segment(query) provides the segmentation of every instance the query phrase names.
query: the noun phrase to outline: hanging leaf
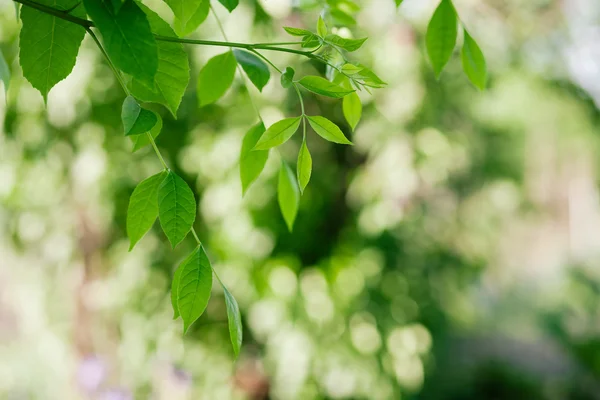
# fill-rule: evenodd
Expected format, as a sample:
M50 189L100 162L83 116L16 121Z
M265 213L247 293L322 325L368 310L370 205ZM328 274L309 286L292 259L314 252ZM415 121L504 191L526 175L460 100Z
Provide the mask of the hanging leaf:
M182 45L183 44L164 41L157 41L157 47L158 63L153 86L149 86L142 80L135 78L128 85L131 92L135 97L145 102L152 102L161 104L168 108L172 115L176 117L177 111L189 82L190 76L190 72L188 56ZM175 34L169 25L164 21L155 13L147 7L140 3L139 5L146 15L152 30L155 34L171 37L175 37Z
M235 49L237 50L233 50L234 55L238 63L242 68L252 83L256 86L260 92L268 82L270 78L270 72L268 66L259 58L253 54L248 52Z
M343 113L346 120L350 126L353 131L361 118L362 112L362 104L360 98L356 92L348 95L343 98Z
M301 117L294 117L292 118L287 118L277 122L267 129L257 143L253 150L267 150L271 148L282 144L286 142L298 129L301 121Z
M290 167L282 160L282 164L279 172L278 185L278 201L282 215L290 232L291 232L297 215L300 199L300 193L297 181Z
M175 17L174 25L182 28L187 28L187 24L192 20L195 14L205 1L203 0L164 0L167 5L171 8Z
M173 276L171 288L171 300L173 311L174 311L173 320L177 319L180 316L178 304L177 293L179 283L183 269L180 267L176 269L176 270ZM182 264L184 264L191 257L189 256Z
M286 88L290 88L293 84L293 78L295 73L294 69L290 67L286 67L286 68L280 79L282 87L288 89Z
M230 12L231 12L238 6L239 2L239 0L219 0L220 3Z
M256 144L265 131L264 123L260 122L249 130L244 137L240 157L240 177L242 185L242 193L244 195L250 186L258 177L264 168L268 158L269 153L268 150L253 150Z
M85 33L84 28L80 26L30 7L23 7L21 14L22 27L19 41L20 53L19 57L24 77L31 83L33 87L40 91L46 102L50 90L59 82L66 78L71 72L75 64L79 49ZM38 0L40 4L63 10L71 9L78 2L71 0ZM71 11L71 15L82 18L87 17L83 6L79 5Z
M227 90L231 85L234 78L236 67L236 60L232 52L228 52L218 55L210 59L200 72L197 86L197 92L200 106L204 106L212 103L218 100Z
M222 283L227 312L230 337L234 353L236 357L239 355L243 339L243 330L240 310L237 302L233 296Z
M342 144L352 144L344 135L338 126L326 118L321 116L306 116L311 126L316 133L325 139L331 142Z
M184 323L184 333L186 333L191 325L203 314L209 301L212 287L212 268L207 256L202 246L198 246L179 268L181 271L177 288L177 306Z
M357 51L364 43L368 38L356 39L349 39L343 38L337 35L332 34L325 37L325 42L329 44L340 48L349 52Z
M129 252L133 249L135 245L150 229L158 216L158 203L157 196L159 187L167 174L164 170L161 172L146 179L137 186L131 195L127 213L127 219L126 224L127 230L127 234L130 240Z
M304 138L301 147L299 151L297 163L297 176L300 192L303 193L310 180L312 171L312 158L306 143L306 138Z
M196 217L196 204L193 192L184 180L173 172L169 171L159 188L158 193L159 219L161 226L173 248L175 248L187 235L191 229Z
M0 52L0 81L3 82L4 89L5 93L5 97L7 97L7 94L10 82L11 75L9 67L1 51Z
M451 0L442 0L435 11L429 24L426 35L426 45L428 53L436 78L439 78L442 71L452 55L456 43L457 33L457 15Z
M142 108L132 96L128 96L123 103L121 116L125 135L128 136L142 134L151 131L153 127L157 125L158 119L157 114L149 110Z
M481 50L476 42L465 29L464 32L464 42L461 54L463 69L468 78L475 86L481 90L484 90L487 82L487 70L485 58Z
M150 25L145 14L136 2L132 0L125 1L118 13L114 12L110 0L83 0L87 12L102 35L105 49L110 58L117 68L146 84L149 88L154 86L154 79L158 66L158 54L157 45L152 33Z
M317 76L306 76L301 79L297 82L311 92L325 96L336 98L341 98L348 94L353 92L353 90L348 90L321 77Z
M402 4L403 0L395 0L396 7L398 7Z
M177 33L180 37L186 36L193 32L205 21L208 16L210 9L210 0L202 0L199 5L195 12L188 17L187 16L182 19L176 18L174 22L174 28Z
M132 152L135 152L144 147L150 144L150 140L147 135L143 134L139 134L141 135L130 136L131 141L132 139L133 147ZM157 118L157 122L154 126L149 132L154 140L161 132L163 125L163 121L159 114L155 114Z

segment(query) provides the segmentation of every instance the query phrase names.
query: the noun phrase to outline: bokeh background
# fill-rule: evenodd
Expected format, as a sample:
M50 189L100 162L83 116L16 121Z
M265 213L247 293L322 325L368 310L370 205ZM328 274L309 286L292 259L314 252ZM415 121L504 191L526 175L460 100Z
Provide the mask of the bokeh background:
M216 270L240 303L244 325L244 347L236 362L229 343L224 300L217 284L206 312L185 337L180 321L173 321L169 295L172 272L194 246L191 238L172 251L157 226L129 253L125 229L127 201L136 184L161 168L150 148L131 153L132 143L121 133L120 108L124 95L89 37L85 40L73 73L50 93L48 103L23 79L18 62L18 27L12 2L0 1L0 48L9 61L14 77L6 100L0 95L0 399L212 399L600 399L600 69L600 3L596 0L454 0L458 13L487 56L490 73L489 89L480 93L469 84L455 55L438 83L424 55L424 33L436 0L406 0L397 12L393 0L363 0L354 34L370 38L354 59L372 67L390 86L361 96L365 106L362 122L352 135L343 120L340 102L306 95L307 113L324 115L341 125L356 146L331 145L311 133L308 138L314 161L313 179L304 195L294 232L288 233L276 203L276 177L280 156L293 163L300 142L292 141L273 153L262 176L243 198L239 181L238 159L243 133L258 120L248 97L252 96L267 124L300 111L295 93L283 89L274 75L262 95L239 79L219 103L199 110L194 90L198 68L224 48L191 47L192 80L176 121L161 109L165 124L157 142L176 171L194 188L198 198L197 228ZM313 26L319 9L301 11L292 0L244 0L231 15L214 2L231 41L289 41L281 26ZM300 75L326 71L291 54L268 54L279 67L293 66ZM223 40L211 15L196 34L200 38ZM170 10L157 0L146 3L170 21Z

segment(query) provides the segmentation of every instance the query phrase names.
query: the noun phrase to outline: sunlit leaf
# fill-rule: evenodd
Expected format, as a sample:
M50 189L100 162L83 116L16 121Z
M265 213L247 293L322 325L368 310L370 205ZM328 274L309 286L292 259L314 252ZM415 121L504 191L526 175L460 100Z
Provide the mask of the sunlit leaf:
M297 215L300 199L300 191L294 174L290 167L283 161L279 172L278 185L278 201L282 215L290 232L291 232Z
M184 180L173 172L169 172L159 187L158 194L159 218L161 226L173 248L183 240L191 229L196 217L196 204L193 192Z
M241 315L238 304L234 297L223 284L222 286L226 305L230 338L235 356L238 357L243 340L243 328L241 319Z
M209 6L209 0L164 0L167 5L171 8L175 17L174 25L177 32L180 36L185 35L196 29L203 19L196 25L198 18L196 15L200 9L199 17L204 16L204 20L208 14Z
M325 96L336 98L341 98L348 94L353 92L353 90L349 90L344 88L321 77L317 76L304 76L298 83L308 90L315 93Z
M210 9L210 0L202 0L195 12L191 16L187 16L182 19L176 18L173 25L176 32L180 37L186 36L195 31L206 19L209 13Z
M344 135L338 126L326 118L321 116L308 116L307 118L311 126L316 133L325 139L331 142L342 144L352 144Z
M153 127L158 123L158 115L152 111L142 108L132 96L128 96L123 103L121 116L125 135L128 136L142 134L151 131Z
M357 93L351 93L343 98L343 113L346 120L350 126L353 131L361 118L362 112L362 104L360 98Z
M259 91L262 91L263 87L267 84L270 78L270 74L269 67L259 58L255 55L246 51L238 50L237 49L232 51L236 59L252 83L256 86Z
M300 190L302 194L308 184L310 180L312 171L312 158L306 143L306 138L304 138L301 147L299 151L297 163L297 177Z
M487 70L485 58L481 50L476 42L465 29L464 32L464 42L461 55L463 68L464 71L467 76L474 85L481 90L484 90L487 82Z
M426 35L426 45L428 53L435 74L438 79L442 71L452 55L456 43L457 33L457 15L451 0L442 0L435 11L429 23Z
M324 38L327 34L328 31L325 22L321 16L319 16L317 23L317 34L322 37Z
M332 45L336 46L349 52L357 51L364 43L368 38L356 39L349 39L343 38L337 35L332 34L325 37L325 42Z
M301 121L301 117L295 117L291 118L287 118L277 122L267 129L263 134L254 148L254 150L266 150L284 143L297 131Z
M256 144L265 131L264 123L260 122L249 130L244 137L240 157L240 177L242 185L242 193L245 194L250 185L256 180L264 168L268 158L269 150L253 150Z
M284 27L284 30L289 34L293 36L302 36L300 37L313 35L313 32L309 31L309 30L291 27Z
M135 244L149 231L158 216L158 188L168 173L163 171L146 179L137 186L131 195L127 212L127 220L126 222L127 234L130 240L130 251L134 248Z
M197 92L200 106L204 106L212 103L218 100L227 90L231 85L233 81L237 63L232 51L218 55L210 59L200 72L197 87Z
M178 283L177 290L177 306L184 323L184 333L186 333L191 325L203 314L209 301L212 287L212 268L207 256L202 246L198 246L179 268L181 272Z

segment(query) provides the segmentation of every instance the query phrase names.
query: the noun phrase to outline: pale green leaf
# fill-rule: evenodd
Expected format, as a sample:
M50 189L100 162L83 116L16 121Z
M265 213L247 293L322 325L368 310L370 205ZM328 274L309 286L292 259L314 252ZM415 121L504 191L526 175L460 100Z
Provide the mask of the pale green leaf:
M300 192L303 193L310 180L312 171L312 158L306 143L306 138L303 139L301 147L299 151L297 163L297 176Z
M299 207L300 197L300 191L294 174L290 167L283 161L279 172L278 185L278 201L282 215L290 232L292 231Z
M126 222L127 234L130 240L130 251L134 248L135 244L149 231L158 216L158 201L157 197L159 187L167 174L164 170L161 172L146 179L137 186L131 195L127 212L127 218Z
M321 45L322 39L318 36L314 34L310 34L312 35L305 36L302 41L301 47L306 48L312 48L317 47Z
M173 172L169 171L159 188L158 194L159 218L161 226L173 248L183 240L191 229L196 217L196 203L193 192L184 180Z
M227 313L230 338L235 356L237 357L241 348L243 337L243 330L240 310L237 302L233 296L222 283Z
M219 0L220 3L230 12L231 12L238 6L239 2L239 0Z
M153 127L158 123L158 115L152 111L142 108L132 96L128 96L123 103L121 116L125 134L126 136L139 135L151 131Z
M290 27L284 27L283 29L289 34L293 36L298 36L300 37L314 35L311 31L305 29Z
M294 69L290 67L286 67L285 71L284 72L281 76L280 80L282 87L287 88L285 89L290 88L293 84L293 78L295 73Z
M467 76L474 85L481 90L484 90L487 82L487 70L485 58L481 50L476 42L465 29L464 32L464 42L461 55L463 68L464 71Z
M317 76L306 76L300 79L298 83L308 90L315 93L325 96L336 98L341 98L348 94L353 92L353 90L349 90L344 88L321 77Z
M337 35L332 34L325 37L325 42L332 45L336 46L349 52L357 51L364 43L368 38L356 39L349 39L343 38Z
M264 168L268 158L269 153L268 150L253 150L256 144L265 131L264 123L260 122L249 130L244 137L241 150L240 159L240 177L242 185L242 191L244 195L250 186L258 177Z
M396 7L399 7L403 2L403 0L395 0Z
M157 41L157 47L158 64L154 80L154 85L150 86L145 82L134 77L128 85L133 95L142 101L158 103L167 107L175 118L190 78L190 72L188 56L182 45L183 44L164 41ZM143 4L139 4L146 15L152 30L155 34L165 36L174 37L175 34L169 25L164 21L155 13Z
M0 81L3 82L4 89L5 93L5 95L7 94L10 82L11 74L10 69L1 51L0 52Z
M23 25L21 29L19 44L20 48L20 64L22 68L24 77L31 83L33 87L40 91L45 101L50 90L59 82L67 77L71 72L76 62L76 58L85 33L84 28L78 25L29 7L24 7L21 12L21 20ZM39 4L62 10L68 10L78 3L74 0L37 0ZM78 5L70 14L85 19L86 14L82 6Z
M186 36L195 31L206 19L210 10L210 0L201 0L200 4L194 13L190 16L186 16L182 19L176 18L174 22L174 26L175 30L180 37Z
M266 150L284 143L298 130L301 121L301 117L294 117L292 118L288 118L278 121L266 130L254 148L254 150Z
M456 43L457 33L457 15L451 0L441 0L430 21L427 29L426 38L426 45L429 57L435 74L438 79L442 71L452 55Z
M173 12L175 19L174 25L182 28L186 28L188 23L193 17L196 12L200 7L204 1L202 0L164 0L166 4L170 7Z
M338 8L331 10L330 15L332 17L333 21L336 26L352 26L356 25L356 19L346 12Z
M158 54L157 45L152 33L150 25L145 14L136 2L132 0L126 0L116 15L110 0L83 0L87 12L102 35L105 49L113 63L122 71L143 82L150 87L154 87L154 79L158 66Z
M210 59L200 72L197 87L197 93L200 107L209 104L218 100L227 90L231 85L233 81L237 63L232 51L228 52L218 55Z
M326 118L321 116L306 116L311 126L316 133L325 139L331 142L342 144L352 144L344 135L338 126Z
M360 98L357 93L351 93L343 98L343 113L346 120L350 126L353 131L361 118L362 112L362 104Z
M131 140L132 140L133 146L132 152L135 152L145 146L150 144L150 140L146 134L142 134L140 135L130 136ZM163 121L159 114L155 114L157 117L157 122L154 126L149 132L154 140L161 132L163 125Z
M253 54L248 52L235 49L233 52L236 59L252 83L256 86L260 92L268 82L270 78L270 72L268 66L259 58Z
M327 34L328 30L325 22L321 16L319 16L317 23L317 33L319 36L324 38Z
M184 323L184 333L186 333L192 323L196 321L204 312L209 301L212 287L212 268L207 256L202 246L198 246L179 268L181 271L177 288L177 306Z

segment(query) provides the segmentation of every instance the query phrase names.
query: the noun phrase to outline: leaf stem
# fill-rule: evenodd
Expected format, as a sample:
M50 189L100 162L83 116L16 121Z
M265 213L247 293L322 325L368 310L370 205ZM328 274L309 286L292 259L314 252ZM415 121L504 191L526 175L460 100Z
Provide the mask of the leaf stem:
M273 63L266 57L257 51L258 50L251 49L250 51L256 55L261 58L265 61L278 72L281 74L283 74L283 72Z
M293 85L296 92L298 96L300 102L302 114L303 118L305 115L305 111L303 99L300 91L296 82L294 82Z
M72 15L67 12L69 10L61 10L51 7L29 0L12 0L37 10L71 22L79 25L85 28L89 28L94 26L93 22L86 19L80 18Z

